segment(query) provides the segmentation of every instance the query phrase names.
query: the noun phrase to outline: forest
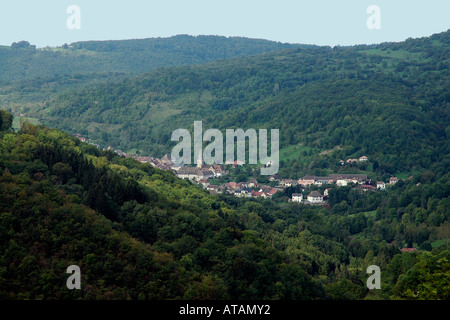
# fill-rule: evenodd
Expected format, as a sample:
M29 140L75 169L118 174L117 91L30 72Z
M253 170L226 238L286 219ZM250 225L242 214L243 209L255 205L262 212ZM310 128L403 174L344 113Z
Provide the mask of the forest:
M93 86L52 94L39 104L35 103L27 113L47 125L85 136L105 146L110 145L122 151L162 157L175 145L170 140L171 132L178 128L192 129L193 121L203 120L204 129L251 128L280 129L280 147L301 146L316 149L318 153L340 146L339 150L324 157L313 155L303 163L301 157L285 159L283 175L293 177L308 174L312 170L323 169L331 172L340 159L365 155L377 160L380 173L413 172L428 168L441 157L448 154L449 88L449 31L426 38L413 39L390 46L386 44L349 47L306 47L286 49L259 55L218 61L200 65L162 68L136 77L106 81Z
M340 299L449 299L449 203L450 183L448 171L436 175L425 173L395 186L389 193L361 196L349 188L338 189L330 195L330 207L314 207L298 204L284 204L269 200L247 200L224 195L216 196L187 181L176 178L174 174L107 151L102 151L59 130L24 123L18 133L11 130L11 114L1 110L2 128L0 138L0 299L284 299L293 300ZM65 269L72 264L80 266L83 276L82 290L67 290ZM382 270L382 290L368 290L366 286L366 267L377 264ZM406 245L420 249L412 252L403 252L399 249Z
M108 74L113 73L139 74L153 70L159 67L200 64L220 59L228 59L243 56L253 55L293 47L298 47L299 45L281 43L272 41L237 37L201 36L178 35L168 38L156 38L110 41L88 41L65 44L59 47L50 47L38 48L24 40L12 43L11 46L0 46L0 82L20 81L38 79L42 81L57 76L80 76L98 73Z
M38 48L24 40L0 48L0 300L163 300L222 300L448 300L450 289L449 240L450 192L450 81L450 30L430 36L393 43L340 47L293 45L254 39L180 35L175 37L136 40L76 42L55 48ZM119 149L131 154L162 157L176 144L170 140L173 129L184 128L193 131L193 122L202 120L204 129L268 129L280 129L280 177L297 179L310 174L324 176L333 173L363 173L376 183L396 176L400 180L385 191L361 192L349 186L331 187L326 206L315 206L287 202L300 187L290 187L268 199L246 199L224 194L214 195L187 180L178 179L170 169L165 171L113 152ZM268 184L268 177L259 176L253 166L237 167L233 169L231 177L244 181L251 177ZM68 290L66 268L78 264L82 273L82 290ZM367 288L367 268L373 264L381 268L381 290ZM341 165L340 160L368 156L368 162ZM79 141L73 134L78 134L101 147ZM329 185L309 187L322 193Z

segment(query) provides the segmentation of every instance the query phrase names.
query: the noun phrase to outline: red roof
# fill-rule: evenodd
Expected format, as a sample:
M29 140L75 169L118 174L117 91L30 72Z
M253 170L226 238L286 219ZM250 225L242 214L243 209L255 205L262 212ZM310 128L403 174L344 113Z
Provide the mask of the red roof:
M278 190L276 188L272 188L269 192L269 194L275 194Z
M419 251L415 248L405 248L407 247L403 248L400 250L403 252L410 252Z

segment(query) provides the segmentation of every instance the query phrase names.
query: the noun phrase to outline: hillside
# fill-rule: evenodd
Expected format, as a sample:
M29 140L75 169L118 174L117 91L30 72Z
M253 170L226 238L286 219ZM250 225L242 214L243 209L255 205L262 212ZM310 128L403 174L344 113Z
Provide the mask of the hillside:
M19 81L35 79L44 79L61 75L82 75L100 73L115 73L138 74L150 71L159 67L200 64L220 59L226 59L257 54L297 46L270 41L237 37L199 36L178 35L170 38L156 38L109 41L89 41L66 44L60 47L39 49L25 41L14 42L10 47L0 46L0 81Z
M178 179L171 173L107 152L103 152L60 131L25 124L17 134L10 131L11 115L5 112L0 112L0 278L0 299L301 299L448 299L448 241L448 214L450 186L448 172L439 177L424 175L417 180L399 184L389 193L378 193L362 196L346 187L330 197L331 209L299 205L280 206L269 200L247 200L226 196L213 196L186 181ZM382 291L368 291L365 285L365 265L378 264L383 270ZM82 290L67 290L65 269L72 264L80 266L82 274ZM420 246L420 252L402 252L398 249L406 242ZM341 210L347 201L355 211L350 215ZM366 215L364 211L376 210L376 215Z
M282 147L303 145L322 151L341 146L340 150L325 157L314 157L310 159L315 165L301 164L298 158L282 164L285 176L298 176L319 167L323 169L333 168L340 158L365 155L377 160L383 173L410 172L427 169L437 160L448 156L449 91L450 31L426 38L412 39L399 43L388 43L370 46L338 47L310 47L286 49L254 56L214 62L197 66L163 68L143 75L118 81L111 81L81 90L53 96L42 107L32 110L31 115L39 118L43 123L99 141L103 145L111 145L124 151L139 150L143 153L159 156L169 151L173 145L170 141L171 132L177 128L191 128L194 120L203 120L203 128L279 128Z

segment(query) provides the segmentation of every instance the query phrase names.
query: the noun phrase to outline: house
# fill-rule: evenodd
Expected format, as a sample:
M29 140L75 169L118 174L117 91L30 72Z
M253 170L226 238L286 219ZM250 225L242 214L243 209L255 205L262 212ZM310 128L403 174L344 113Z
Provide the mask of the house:
M262 196L263 192L257 191L252 191L252 197L257 198Z
M280 185L283 186L288 187L295 186L299 183L295 180L289 179L283 179L280 181Z
M345 163L344 160L340 160L339 162L342 167Z
M398 182L398 178L396 177L390 177L390 179L389 184L392 185L396 184Z
M329 178L332 182L330 183L337 183L337 180L347 180L347 182L349 182L353 180L357 182L359 184L365 183L367 180L367 175L365 174L331 174L330 173Z
M405 247L400 250L403 252L413 252L418 251L417 249L413 247L414 248L409 248Z
M241 189L237 189L234 191L234 195L238 197L252 197L252 190L251 190L247 188L243 188Z
M207 190L210 191L214 191L212 190L216 191L220 188L219 187L218 185L212 185L208 183L206 187Z
M226 174L225 173L225 172L222 166L217 164L212 166L214 170L214 173L216 177L220 177Z
M324 196L327 197L328 197L329 193L329 190L333 189L331 188L326 188L324 191Z
M251 178L247 183L247 185L249 188L258 187L258 183L256 179L255 178Z
M358 159L348 159L347 158L346 163L350 164L354 162L358 162Z
M365 192L366 191L374 191L378 189L374 186L366 184L361 184L363 185L360 185L357 187Z
M302 186L306 187L310 185L314 184L315 180L315 176L310 175L306 175L298 180L298 184L302 185Z
M204 179L200 179L202 180L198 180L200 181L198 182L202 184L204 189L206 189L209 185L210 184L208 180Z
M161 159L162 163L169 165L173 164L174 162L172 158L171 154L165 154Z
M320 192L316 191L312 191L307 197L307 201L311 203L323 203L323 196Z
M272 182L274 181L278 181L280 180L280 176L278 175L273 175L271 176L270 176L268 180Z
M314 180L314 184L320 186L324 184L328 184L329 182L329 178L327 177L315 177Z
M292 202L302 202L303 198L303 194L301 193L293 193L292 196Z
M340 179L336 181L336 185L339 186L347 186L347 185L349 182L349 180L345 179Z
M175 174L180 178L183 179L187 178L190 180L197 180L208 179L214 175L211 171L203 171L199 168L195 167L182 167L177 170L175 170Z
M386 187L384 182L382 181L377 181L377 189L381 190L385 190Z
M271 189L267 192L265 192L271 196L278 192L279 191L281 190L277 188L273 188Z
M226 160L225 164L228 165L232 165L233 169L236 165L240 166L244 165L244 162L240 160L231 161L227 160Z
M360 162L364 162L368 161L368 157L364 156L360 157L359 160Z
M272 194L264 192L263 192L261 196L262 197L265 199L270 199L272 198Z
M270 187L272 186L262 185L261 185L259 190L260 192L264 192L268 193L271 192L272 189L276 189L275 190L277 189Z

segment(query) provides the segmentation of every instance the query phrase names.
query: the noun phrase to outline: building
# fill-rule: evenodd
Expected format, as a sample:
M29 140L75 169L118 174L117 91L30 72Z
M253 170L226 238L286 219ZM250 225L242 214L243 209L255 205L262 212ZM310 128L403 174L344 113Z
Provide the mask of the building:
M222 166L218 164L216 164L212 166L214 171L213 171L215 176L218 177L220 177L226 174Z
M326 188L324 191L324 196L327 197L329 196L329 191L333 188Z
M307 201L311 203L323 203L323 196L320 192L316 191L312 191L307 197Z
M365 192L366 191L373 191L377 190L377 187L371 185L365 184L361 184L363 185L360 185L357 187Z
M273 175L271 176L270 176L268 180L272 182L274 181L278 181L280 180L280 176L278 175Z
M336 185L339 186L347 186L349 182L349 180L345 179L340 179L336 181Z
M182 167L177 170L175 170L175 173L179 178L184 179L186 178L190 180L197 180L208 179L214 176L214 175L211 171L207 170L203 171L203 170L197 167Z
M234 195L238 197L252 197L252 190L247 188L243 188L241 189L237 189L234 191Z
M162 163L169 165L172 165L174 162L172 158L171 154L165 154L161 159Z
M367 180L367 175L365 174L331 174L330 173L329 178L332 182L330 183L336 183L338 179L339 180L347 180L348 182L353 181L357 182L358 184L362 184L366 182Z
M293 193L292 196L292 202L302 202L303 200L303 194L301 193Z
M256 188L258 187L258 183L256 179L255 178L251 178L247 183L247 187L251 188L255 187Z
M315 176L309 175L304 176L306 177L301 178L298 180L298 184L302 185L302 186L306 187L310 185L314 184L315 180Z
M208 189L206 188L208 187L210 183L209 181L205 179L200 179L202 180L198 180L200 181L198 182L202 184L204 189Z
M287 187L295 186L299 183L295 180L289 179L283 179L280 181L280 185Z
M409 248L405 247L401 249L401 252L413 252L418 251L417 249L413 247L411 248Z
M393 185L397 183L398 182L398 178L396 177L390 177L390 179L389 184Z
M384 182L382 181L377 181L377 189L381 190L385 190L386 187Z
M320 186L326 184L330 183L329 182L329 177L315 177L315 179L314 184Z
M364 162L368 161L368 157L364 156L360 157L359 160L360 162Z
M313 184L318 186L326 184L331 184L334 182L331 176L325 177L316 176L312 175L307 175L298 180L298 184L302 185L302 186L306 187Z

